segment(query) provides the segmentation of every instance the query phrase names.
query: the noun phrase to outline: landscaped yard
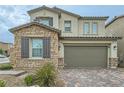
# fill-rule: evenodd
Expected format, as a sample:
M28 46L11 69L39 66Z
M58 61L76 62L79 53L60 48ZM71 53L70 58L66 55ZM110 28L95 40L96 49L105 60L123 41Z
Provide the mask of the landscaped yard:
M6 87L21 87L26 86L24 82L24 79L22 77L18 77L10 75L0 75L0 80L5 80L6 82Z
M114 70L106 69L68 69L60 70L59 72L59 76L61 79L61 81L59 81L59 86L63 85L69 87L124 87L124 68L120 68L115 70L113 69ZM5 75L0 75L0 79L7 81L7 82L6 86L13 87L22 87L27 85L24 83L24 79L25 75L16 77L17 76Z
M0 87L17 87L32 86L48 87L62 86L61 85L60 83L57 83L61 80L58 77L58 72L55 67L52 63L48 63L46 64L42 67L38 69L35 71L33 71L35 73L31 73L32 71L30 73L29 72L27 73L24 71L18 71L13 69L9 69L11 68L11 65L9 64L1 64L0 67Z

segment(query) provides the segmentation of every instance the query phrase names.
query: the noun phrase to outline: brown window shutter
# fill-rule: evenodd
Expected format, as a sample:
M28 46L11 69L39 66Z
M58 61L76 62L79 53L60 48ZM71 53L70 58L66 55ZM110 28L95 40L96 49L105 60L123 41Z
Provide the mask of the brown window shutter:
M47 37L43 39L43 57L46 58L50 58L50 47L51 49L50 42L50 38L48 37L47 39Z
M29 58L29 38L27 37L21 37L21 57L24 58Z
M49 18L49 25L52 26L53 26L53 18Z

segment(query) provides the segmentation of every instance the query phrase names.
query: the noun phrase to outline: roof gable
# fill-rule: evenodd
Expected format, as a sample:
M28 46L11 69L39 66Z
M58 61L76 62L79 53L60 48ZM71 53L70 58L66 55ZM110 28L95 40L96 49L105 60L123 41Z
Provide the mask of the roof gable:
M28 12L29 16L31 13L34 13L42 10L45 9L49 11L51 11L58 14L60 16L61 16L61 12L62 12L69 15L76 17L80 19L93 20L107 20L108 18L108 16L81 16L79 15L65 10L57 7L56 6L52 8L46 7L48 6L43 5L42 7L36 8L29 11Z
M14 32L20 29L34 25L37 25L52 31L54 31L58 33L60 33L60 30L52 27L50 26L45 25L37 22L29 22L31 23L27 23L13 28L9 29L9 31L13 33Z
M45 10L51 11L55 13L59 14L61 13L57 11L44 5L41 7L40 7L27 11L29 15L36 12L46 9Z
M55 7L51 8L59 12L63 12L69 15L77 17L80 17L80 15L67 11L63 9L61 9L57 7Z
M119 15L121 16L115 16L112 20L108 22L105 26L106 28L108 26L118 19L123 18L124 16L124 15Z

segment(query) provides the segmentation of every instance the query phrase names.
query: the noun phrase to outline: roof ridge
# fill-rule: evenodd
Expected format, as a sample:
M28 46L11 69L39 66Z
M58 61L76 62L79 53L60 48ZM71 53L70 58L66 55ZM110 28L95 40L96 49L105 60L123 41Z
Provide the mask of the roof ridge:
M29 14L43 9L51 10L57 13L60 13L52 8L48 7L44 5L43 6L29 10L29 11L26 12Z
M110 17L108 16L80 16L83 17Z
M124 17L124 14L116 16L114 16L110 21L106 23L105 27L109 26L111 24L118 19Z
M53 7L52 8L52 9L56 9L55 10L64 12L75 16L80 17L80 15L69 11L67 11L61 8L55 6Z
M92 19L90 18L95 19L102 20L106 20L110 17L108 16L82 16L79 18L86 19L90 19L88 18Z

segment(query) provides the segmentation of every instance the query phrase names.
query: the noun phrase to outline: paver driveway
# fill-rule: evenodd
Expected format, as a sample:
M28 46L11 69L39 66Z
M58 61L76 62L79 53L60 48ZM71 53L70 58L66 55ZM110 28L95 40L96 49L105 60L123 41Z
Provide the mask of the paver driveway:
M64 86L71 87L123 87L124 85L124 67L123 69L121 68L118 69L114 70L116 69L111 70L113 69L109 70L111 69L66 69L60 70L60 77L64 80L66 85Z

